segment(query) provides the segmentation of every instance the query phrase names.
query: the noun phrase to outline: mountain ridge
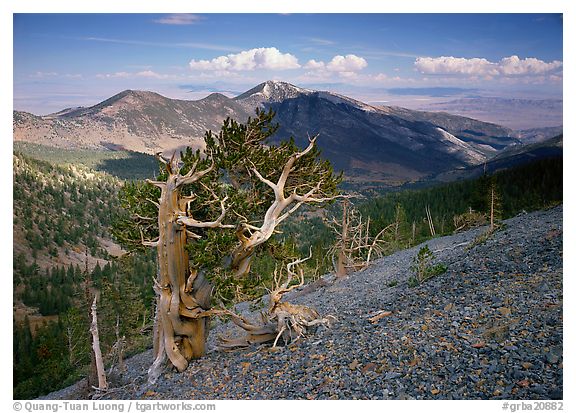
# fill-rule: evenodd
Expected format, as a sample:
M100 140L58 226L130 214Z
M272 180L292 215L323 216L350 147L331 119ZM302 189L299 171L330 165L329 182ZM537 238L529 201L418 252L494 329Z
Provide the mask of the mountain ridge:
M206 130L218 131L227 116L243 123L257 108L274 110L281 130L270 142L275 143L293 136L299 145L304 145L308 135L320 134L319 145L325 157L330 160L351 179L395 185L449 169L460 168L483 162L505 147L518 142L510 129L493 124L453 115L414 111L396 107L376 107L336 93L306 89L282 81L266 81L231 99L217 92L198 100L185 100L171 99L151 91L125 90L93 106L66 109L43 117L14 111L14 139L64 148L125 149L148 153L177 150L185 145L200 149L203 145L202 138Z

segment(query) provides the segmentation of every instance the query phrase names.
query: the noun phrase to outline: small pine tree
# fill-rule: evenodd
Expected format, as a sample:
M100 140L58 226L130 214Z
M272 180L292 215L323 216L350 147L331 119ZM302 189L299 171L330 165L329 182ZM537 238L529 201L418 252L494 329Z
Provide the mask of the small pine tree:
M490 231L494 231L502 217L502 206L501 197L496 180L492 176L488 189L488 201L487 203L489 207Z
M428 245L426 245L420 249L413 260L413 264L410 268L416 276L409 279L409 286L413 287L433 277L443 273L447 270L447 266L445 264L439 263L435 265L432 264L435 258L434 253L429 249Z

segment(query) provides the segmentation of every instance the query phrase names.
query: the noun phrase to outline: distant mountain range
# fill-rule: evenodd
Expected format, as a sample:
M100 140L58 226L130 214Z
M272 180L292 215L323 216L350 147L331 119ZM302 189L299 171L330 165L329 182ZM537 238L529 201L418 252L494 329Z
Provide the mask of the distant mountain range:
M247 119L249 115L239 104L223 95L215 93L197 101L190 101L170 99L153 92L126 90L94 106L66 109L50 115L40 117L24 112L14 112L14 139L64 148L79 148L122 149L151 153L175 148L185 145L198 146L206 129L219 130L223 120L229 116L242 120Z
M24 112L14 111L14 139L63 148L98 148L104 150L124 149L142 152L172 151L186 145L200 148L205 130L218 131L224 119L229 116L241 122L254 115L256 107L275 110L280 129L273 139L273 143L293 136L299 146L305 146L308 136L319 135L318 143L324 157L332 161L336 169L343 170L350 181L369 181L394 185L451 170L484 163L508 146L520 143L515 132L510 129L494 124L445 113L424 112L395 107L376 107L335 93L305 89L283 82L267 81L234 98L214 93L201 100L191 101L170 99L152 92L126 90L92 107L71 108L46 116L37 116Z
M539 128L556 127L563 124L563 99L540 99L520 98L486 97L477 96L475 97L464 97L447 101L420 105L417 110L443 111L458 115L480 119L520 130L537 127Z

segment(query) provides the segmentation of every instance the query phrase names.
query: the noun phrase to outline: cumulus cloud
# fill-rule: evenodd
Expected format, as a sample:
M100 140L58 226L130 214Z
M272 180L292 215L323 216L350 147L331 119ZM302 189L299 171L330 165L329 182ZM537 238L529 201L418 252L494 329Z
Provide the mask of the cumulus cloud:
M428 74L439 74L478 75L496 74L495 64L490 62L486 59L482 58L472 58L472 59L441 56L436 58L428 57L420 57L416 59L415 66L421 73Z
M156 23L171 25L190 25L195 24L202 20L203 18L197 15L191 14L181 13L183 14L172 14L153 21Z
M339 55L334 56L328 63L312 59L307 62L303 67L309 71L300 76L299 81L327 81L339 79L344 79L348 81L357 81L360 79L359 72L367 66L367 62L364 58L351 54L345 56Z
M189 63L190 68L194 70L209 70L249 71L259 69L280 70L301 68L297 58L289 53L283 53L273 46L268 48L256 48L244 51L234 54L229 54L225 56L220 56L210 60L191 60Z
M521 59L516 55L501 59L499 66L500 68L500 72L505 75L514 75L537 74L543 74L555 71L563 67L563 63L560 61L545 62L535 58Z
M321 61L317 61L313 59L309 60L304 66L305 69L310 69L315 70L322 69L325 67L325 63Z
M329 71L338 72L356 72L361 70L367 67L367 61L363 58L357 56L353 54L349 54L345 56L338 55L333 58L326 66Z
M433 57L421 57L417 58L414 64L417 70L424 74L453 75L459 75L483 77L506 76L521 76L540 75L554 72L560 70L564 64L560 61L545 62L535 58L528 58L522 59L515 55L506 57L497 62L492 62L484 58L461 58L449 56Z

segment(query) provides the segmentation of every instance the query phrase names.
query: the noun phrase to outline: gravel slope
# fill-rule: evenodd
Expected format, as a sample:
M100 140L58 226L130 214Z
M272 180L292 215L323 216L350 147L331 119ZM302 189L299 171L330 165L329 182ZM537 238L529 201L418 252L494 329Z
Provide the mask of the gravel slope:
M427 242L437 261L448 265L448 271L414 288L408 287L411 262L421 246L400 252L376 261L366 270L335 281L331 274L323 279L329 284L306 294L297 291L289 301L314 306L322 315L333 314L339 320L330 328L319 327L314 334L293 346L273 350L267 347L255 347L229 353L212 350L201 360L193 361L183 374L167 371L153 387L146 384L146 370L151 360L150 351L128 360L129 371L116 379L119 387L103 397L113 399L457 399L561 399L563 390L562 311L562 205L550 210L521 215L506 221L503 229L495 233L484 243L471 246L471 242L485 229L481 228ZM228 325L217 325L211 335L211 346L216 335L234 328ZM381 310L392 312L374 323L367 320ZM61 391L48 396L52 398L69 398L75 394ZM242 304L237 310L248 312L249 304Z

